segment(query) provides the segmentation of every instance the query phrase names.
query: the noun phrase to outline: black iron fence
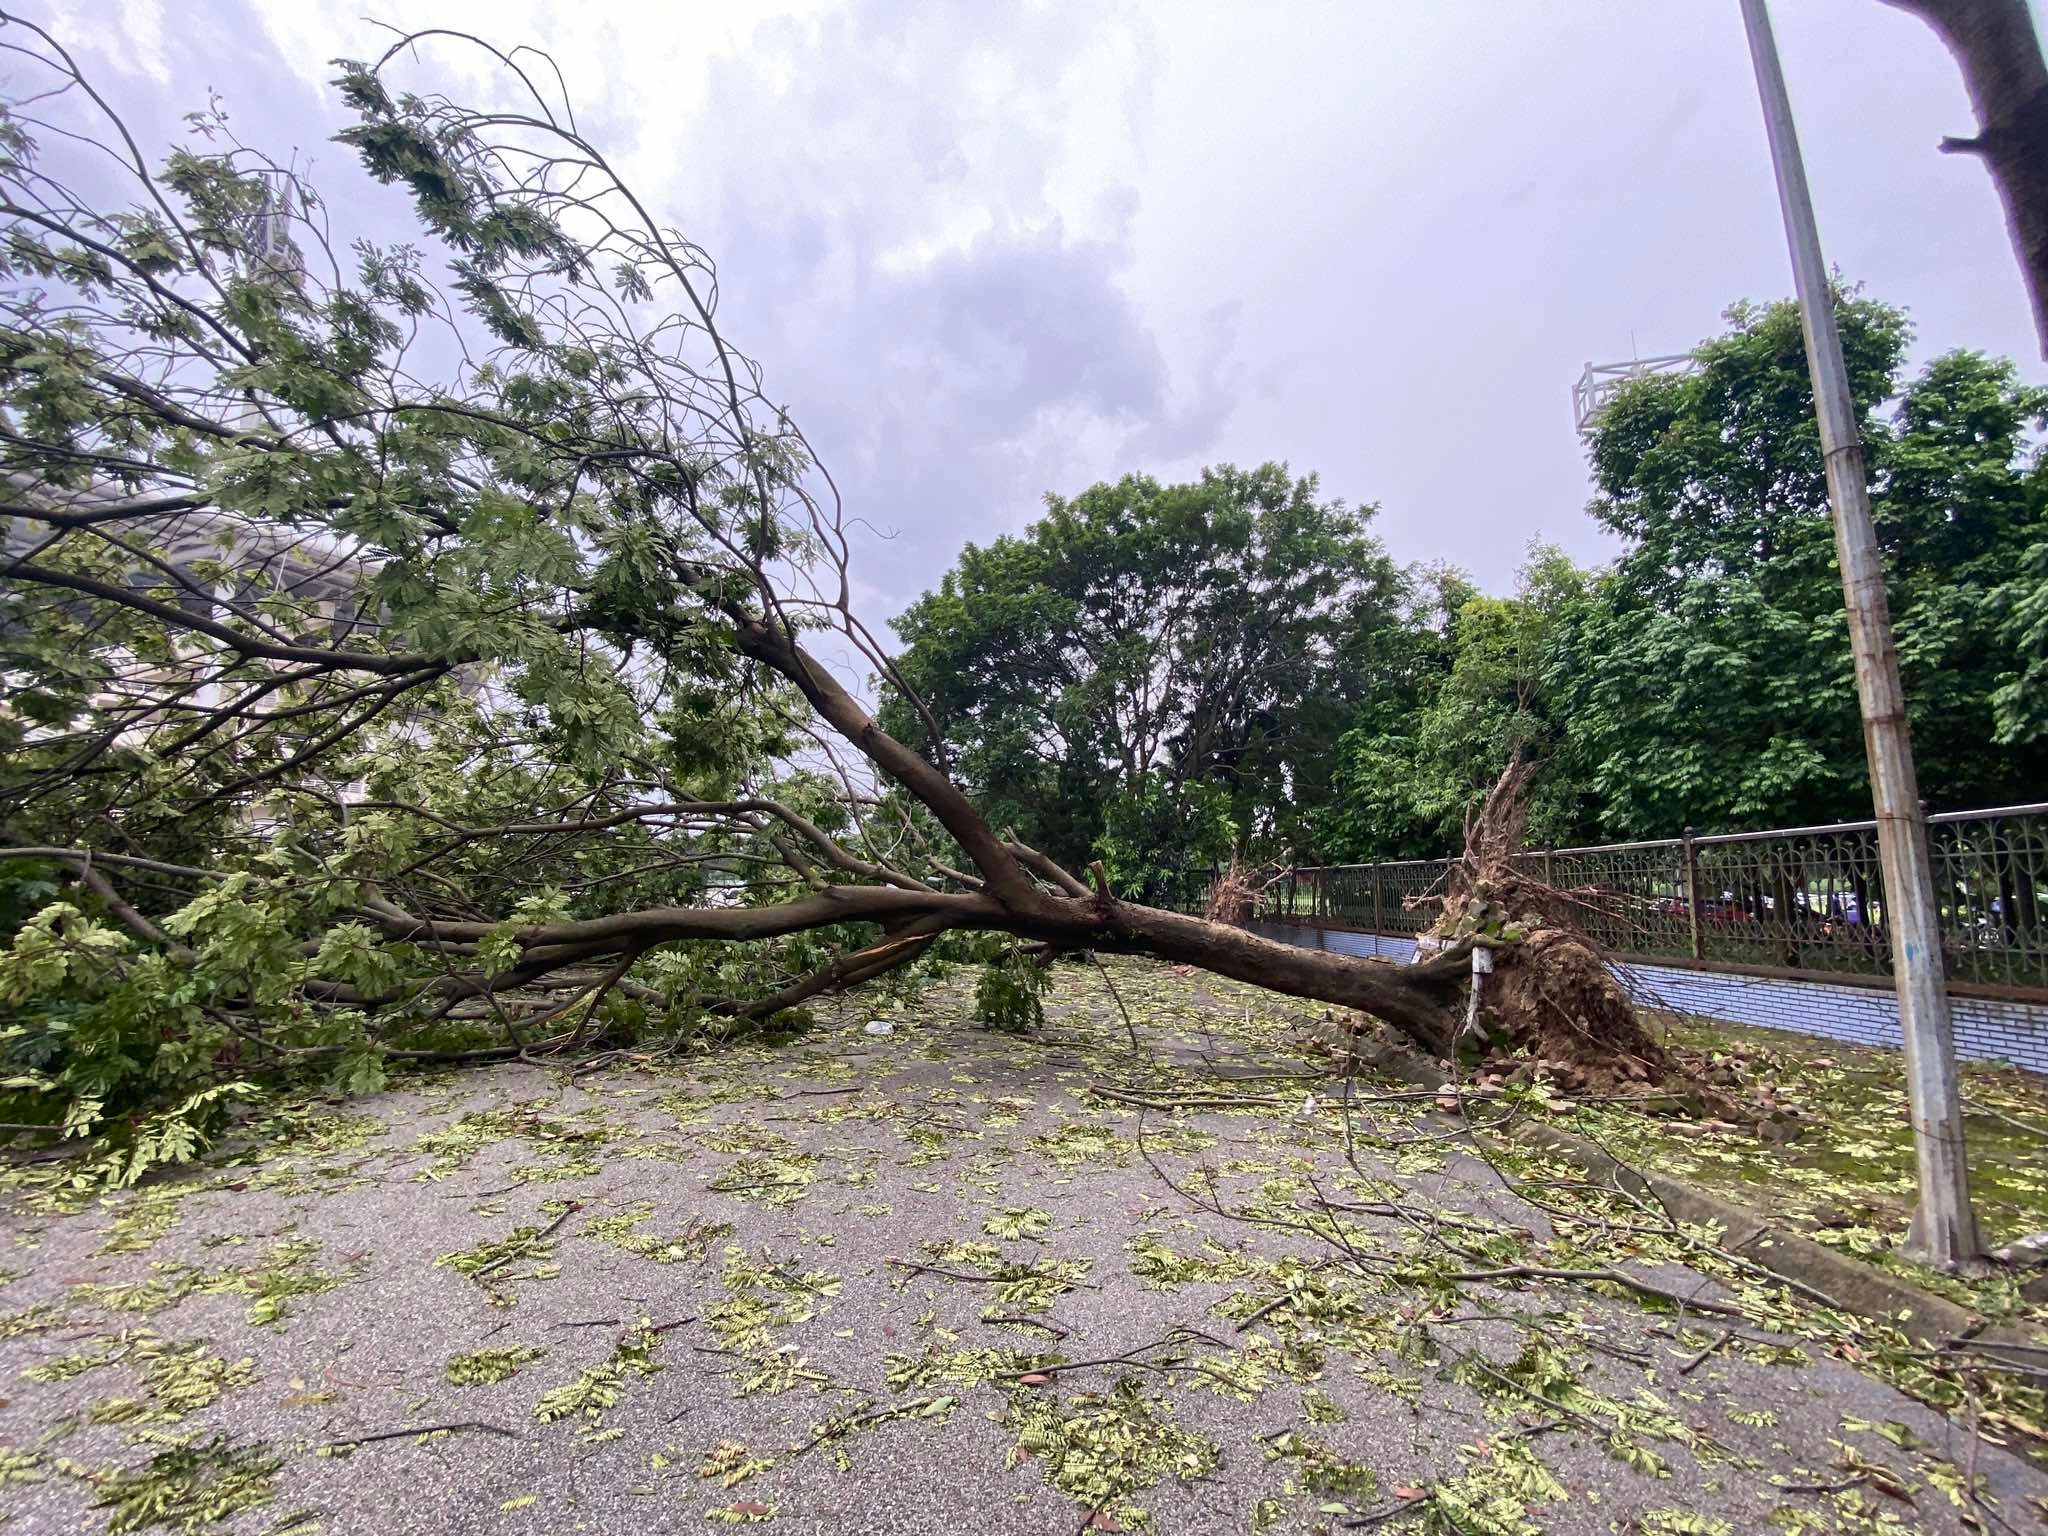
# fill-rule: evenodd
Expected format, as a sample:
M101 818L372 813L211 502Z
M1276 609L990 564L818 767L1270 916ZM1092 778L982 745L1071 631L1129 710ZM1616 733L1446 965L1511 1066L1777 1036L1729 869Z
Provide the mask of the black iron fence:
M1891 961L1875 822L1858 823L1531 852L1519 856L1526 872L1579 899L1587 932L1617 955L1710 969L1843 980L1888 977ZM1949 973L1955 989L1999 996L2048 996L2048 803L1930 816L1930 857ZM1262 920L1395 934L1419 932L1432 924L1448 860L1292 868L1266 887L1257 913Z

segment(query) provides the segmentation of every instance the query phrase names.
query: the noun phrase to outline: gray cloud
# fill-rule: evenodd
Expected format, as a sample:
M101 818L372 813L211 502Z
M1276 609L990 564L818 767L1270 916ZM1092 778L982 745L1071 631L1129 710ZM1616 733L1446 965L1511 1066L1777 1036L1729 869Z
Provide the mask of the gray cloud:
M1380 502L1382 532L1400 558L1449 557L1499 589L1538 529L1590 559L1608 547L1582 511L1588 480L1566 401L1583 362L1683 349L1713 331L1727 302L1787 291L1786 259L1741 29L1726 0L1282 8L788 0L803 13L750 20L781 0L564 8L550 0L439 0L450 21L556 50L586 126L627 165L650 201L720 259L724 322L821 449L856 515L899 536L866 552L864 597L877 620L934 580L964 542L1021 527L1043 496L1136 469L1176 477L1215 460L1285 459L1349 500ZM1932 145L1971 122L1956 70L1924 26L1875 0L1799 0L1776 15L1830 258L1877 296L1911 307L1923 356L1958 344L2012 354L2039 379L2024 296L1987 177ZM305 0L281 13L236 0L123 0L146 25L107 27L102 0L72 0L78 28L126 65L109 83L159 141L216 84L251 139L310 150L336 207L395 233L392 199L368 197L347 155L325 142L340 112L316 90L331 55L380 49L355 0Z
M1020 527L1048 488L1070 491L1118 466L1203 454L1229 414L1224 367L1234 335L1235 305L1211 307L1197 368L1177 380L1148 317L1126 288L1135 187L1111 188L1103 233L1074 232L1046 198L1062 135L1029 112L1031 98L1058 100L1068 59L1103 12L1080 6L1046 17L969 6L925 11L863 4L814 31L791 28L754 57L728 60L715 72L703 116L736 151L721 176L715 229L730 314L833 470L850 506L895 538L863 574L891 611L937 579L965 541ZM964 204L983 227L933 238L934 211ZM1021 97L990 100L978 63L988 63Z

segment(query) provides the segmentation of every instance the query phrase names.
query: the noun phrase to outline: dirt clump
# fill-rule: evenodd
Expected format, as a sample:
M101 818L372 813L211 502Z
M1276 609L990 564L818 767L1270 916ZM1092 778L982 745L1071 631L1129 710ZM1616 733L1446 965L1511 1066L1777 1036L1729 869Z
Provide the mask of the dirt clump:
M1535 764L1512 763L1467 820L1464 851L1446 872L1438 918L1418 946L1418 958L1464 946L1486 950L1492 964L1474 977L1480 992L1458 1041L1458 1061L1476 1078L1497 1083L1541 1073L1569 1095L1656 1099L1664 1109L1756 1124L1771 1118L1766 1106L1746 1106L1702 1077L1653 1033L1644 1009L1615 973L1610 957L1587 934L1586 916L1606 897L1559 888L1529 873L1522 858L1527 822L1526 790Z

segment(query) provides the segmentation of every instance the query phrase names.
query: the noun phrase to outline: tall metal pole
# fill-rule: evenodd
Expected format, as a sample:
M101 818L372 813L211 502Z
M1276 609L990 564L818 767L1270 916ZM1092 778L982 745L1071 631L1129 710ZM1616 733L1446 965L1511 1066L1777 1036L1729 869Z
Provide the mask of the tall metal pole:
M1905 706L1869 500L1865 464L1835 314L1789 100L1764 0L1741 0L1788 237L1825 461L1873 794L1885 891L1883 918L1892 942L1920 1195L1909 1239L1910 1252L1946 1268L1981 1255L1982 1248L1970 1200L1952 1025L1924 817L1920 806Z

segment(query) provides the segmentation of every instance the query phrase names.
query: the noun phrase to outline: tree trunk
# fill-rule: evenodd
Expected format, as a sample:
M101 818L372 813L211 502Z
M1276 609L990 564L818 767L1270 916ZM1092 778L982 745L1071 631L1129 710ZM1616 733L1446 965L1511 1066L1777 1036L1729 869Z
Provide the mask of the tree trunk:
M1021 926L1018 931L1070 947L1143 955L1187 965L1292 996L1368 1013L1390 1024L1430 1055L1447 1054L1460 1018L1459 1000L1469 969L1469 945L1452 949L1424 963L1406 965L1304 948L1263 938L1237 927L1156 908L1098 900L1092 904L1062 903L1076 910L1062 921Z
M2048 71L2028 0L1886 0L1890 4L1922 17L1940 36L1959 65L1978 120L1976 137L1943 139L1942 151L1982 156L2003 202L2011 238L2028 286L2043 355L2048 358Z

